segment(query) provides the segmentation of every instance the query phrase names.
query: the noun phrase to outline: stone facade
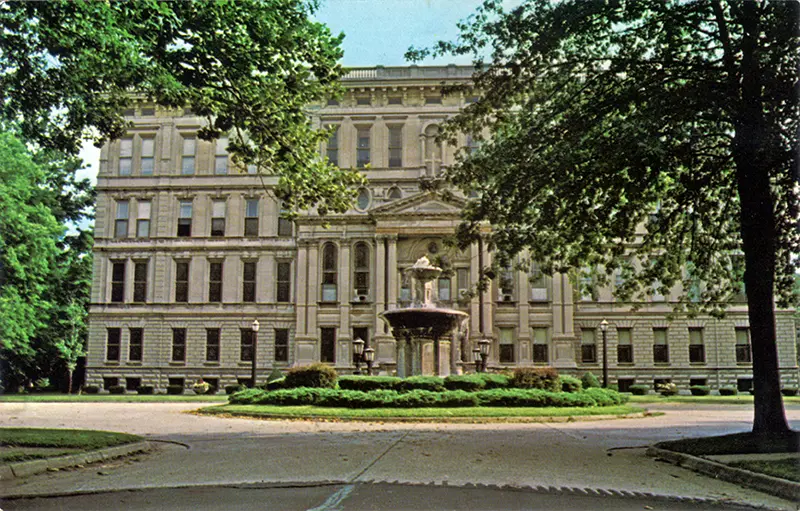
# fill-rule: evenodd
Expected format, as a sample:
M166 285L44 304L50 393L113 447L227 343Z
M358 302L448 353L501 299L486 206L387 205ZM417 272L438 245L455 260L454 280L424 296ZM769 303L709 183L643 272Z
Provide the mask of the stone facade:
M440 83L468 80L470 67L415 67L354 69L343 80L347 92L341 100L308 107L315 125L338 127L336 136L320 150L343 167L361 167L369 182L351 212L322 220L308 213L291 223L279 219L281 206L270 191L278 180L233 167L222 143L209 143L193 138L202 121L187 111L165 111L140 101L128 113L133 125L125 139L114 141L102 148L98 184L94 273L87 364L88 385L188 385L202 377L220 387L249 380L251 368L251 322L259 320L256 355L260 383L271 371L322 360L345 372L353 370L351 340L361 336L375 349L377 370L388 374L394 370L395 342L377 313L402 306L411 296L402 272L422 255L447 260L453 274L437 283L436 296L442 304L469 313L468 328L454 337L449 371L472 370L472 350L480 338L492 339L489 366L496 369L525 365L553 365L566 374L601 373L603 351L600 324L606 318L610 383L626 387L631 383L653 385L655 380L671 380L685 390L690 384L748 387L753 368L748 361L748 319L744 305L732 305L726 318L667 319L677 295L654 298L634 312L629 305L613 301L610 288L589 299L576 293L567 275L535 278L520 270L497 278L489 289L473 297L465 293L477 280L480 267L490 265L492 255L482 243L461 251L446 247L441 240L452 233L467 197L443 195L420 187L422 179L433 177L455 161L455 148L435 143L438 124L474 99L467 94L441 96ZM794 321L789 311L779 311L777 320L781 373L784 385L799 385ZM459 143L469 148L471 139L463 136Z

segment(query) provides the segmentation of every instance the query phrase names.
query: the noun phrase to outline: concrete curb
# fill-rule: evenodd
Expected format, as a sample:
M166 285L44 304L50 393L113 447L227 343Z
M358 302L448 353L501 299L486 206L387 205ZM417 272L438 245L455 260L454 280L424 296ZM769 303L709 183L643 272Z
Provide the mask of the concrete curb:
M747 487L794 502L800 501L800 483L790 481L763 474L753 472L744 469L732 467L725 464L691 455L650 446L646 451L646 455L664 460L679 466L719 479Z
M133 454L150 451L154 448L151 443L146 441L105 448L81 453L38 460L34 460L12 463L8 465L0 466L0 481L15 478L25 477L43 472L99 462Z

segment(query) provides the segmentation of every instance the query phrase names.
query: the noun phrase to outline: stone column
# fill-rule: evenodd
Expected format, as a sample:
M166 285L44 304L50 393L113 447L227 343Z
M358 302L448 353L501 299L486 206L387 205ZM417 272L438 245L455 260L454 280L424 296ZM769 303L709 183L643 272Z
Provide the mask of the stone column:
M518 330L517 334L519 363L525 365L532 363L532 354L529 321L529 314L530 310L529 297L530 296L528 274L525 272L517 271L517 279L518 321Z
M308 281L307 275L308 267L308 242L305 240L297 240L298 247L297 260L295 265L294 280L296 292L295 296L296 310L296 325L295 336L303 336L307 334L307 325L306 321L307 311L307 301L308 291L307 287Z
M308 250L307 297L307 317L306 334L314 338L318 337L317 324L317 320L318 300L320 299L319 278L320 259L319 258L319 245L313 241Z
M384 333L384 321L378 315L386 309L386 252L385 241L386 237L378 234L375 238L375 255L373 268L375 269L374 274L374 290L373 301L375 304L376 318L374 330L374 338Z
M573 325L573 299L572 287L566 274L554 274L552 281L552 296L553 328L552 343L555 355L554 368L574 368L578 366L575 357L577 339L575 339Z
M353 298L353 290L351 284L351 274L350 270L351 266L351 246L345 239L339 248L338 275L338 290L340 325L337 336L339 340L350 341L351 337L350 325L351 323L351 301Z
M387 255L388 263L386 270L388 273L388 307L390 310L398 308L398 278L397 255L397 235L388 235L388 251Z

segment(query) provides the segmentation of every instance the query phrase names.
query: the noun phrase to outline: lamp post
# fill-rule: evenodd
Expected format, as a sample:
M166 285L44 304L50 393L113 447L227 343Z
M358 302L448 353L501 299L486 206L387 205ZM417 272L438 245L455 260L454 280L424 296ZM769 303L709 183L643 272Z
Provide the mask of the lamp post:
M251 378L251 383L252 389L256 387L257 354L257 337L260 326L259 322L256 318L251 325L252 337L252 355Z
M480 352L481 360L481 372L486 372L487 368L487 361L489 353L491 341L485 339L481 339L478 343Z
M359 375L361 374L361 364L362 356L364 352L365 341L359 338L357 338L352 341L355 358L355 366L356 368L354 374Z
M472 350L474 362L475 362L475 369L476 373L482 372L481 371L481 361L480 352L481 354L480 348L477 348L477 347Z
M366 362L367 366L367 375L372 377L372 368L375 355L375 351L372 347L368 347L364 349L363 356Z
M600 324L601 332L602 330L603 352L603 365L602 363L603 388L608 388L608 371L607 348L607 333L609 322L605 319L603 319Z

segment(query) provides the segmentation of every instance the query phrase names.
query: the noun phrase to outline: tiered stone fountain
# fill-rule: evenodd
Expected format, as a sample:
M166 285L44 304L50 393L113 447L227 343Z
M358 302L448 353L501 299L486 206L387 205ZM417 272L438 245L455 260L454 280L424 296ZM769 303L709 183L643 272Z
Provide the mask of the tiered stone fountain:
M441 274L442 269L432 265L427 257L422 256L413 266L406 270L406 274L411 278L412 301L408 307L386 311L379 315L391 327L396 343L397 376L404 377L415 375L445 375L449 373L452 334L459 331L461 324L469 317L466 313L457 310L437 307L433 300L433 282Z

